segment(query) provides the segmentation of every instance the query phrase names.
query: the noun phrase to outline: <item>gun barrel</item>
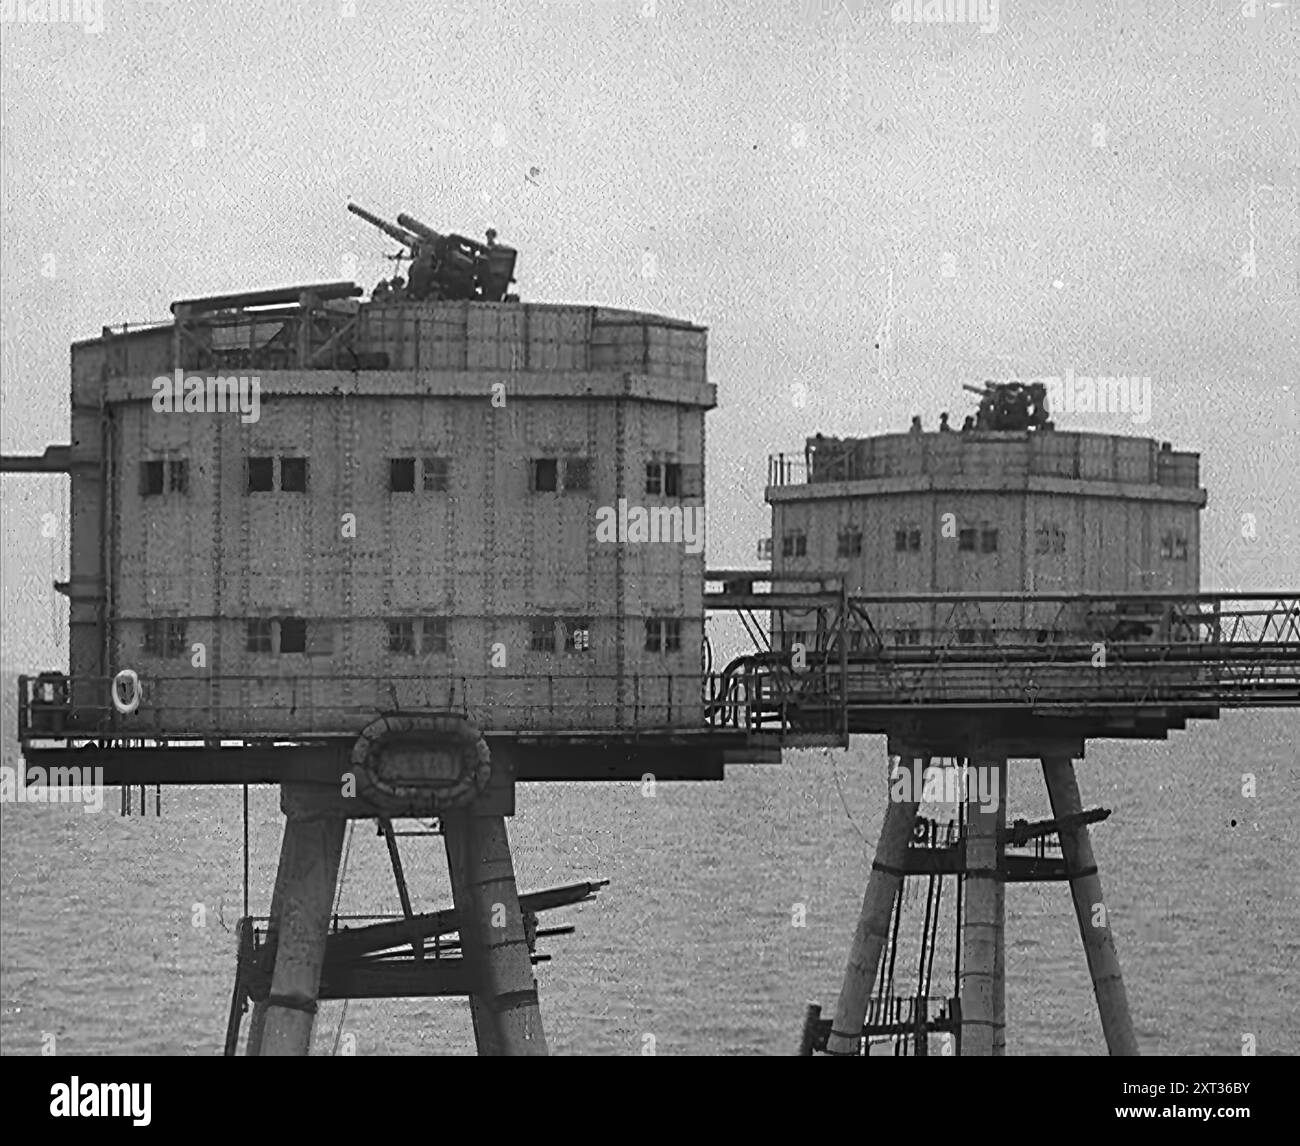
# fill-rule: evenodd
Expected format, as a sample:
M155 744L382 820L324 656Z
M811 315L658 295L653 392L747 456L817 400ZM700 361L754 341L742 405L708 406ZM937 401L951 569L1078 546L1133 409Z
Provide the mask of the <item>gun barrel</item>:
M408 214L402 213L397 216L397 222L411 232L431 242L441 239L442 235Z
M963 389L986 397L992 393L992 387L980 387L968 384L963 384Z
M379 229L400 243L408 247L415 247L419 240L407 230L388 222L353 203L349 202L346 207L350 212Z

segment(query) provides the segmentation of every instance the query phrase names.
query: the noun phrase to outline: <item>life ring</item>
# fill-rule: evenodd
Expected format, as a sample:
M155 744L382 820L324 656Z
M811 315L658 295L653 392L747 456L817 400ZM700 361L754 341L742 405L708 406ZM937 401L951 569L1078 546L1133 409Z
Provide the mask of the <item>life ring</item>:
M491 752L478 727L462 714L405 714L397 713L380 716L363 730L352 749L351 760L357 780L357 795L379 805L415 805L436 811L460 808L472 802L486 787L491 775ZM450 753L451 768L445 767Z
M122 715L129 715L135 712L139 707L142 695L140 680L138 675L133 669L122 669L114 676L111 687L111 698L115 709ZM132 692L132 698L129 704L121 699L119 692L119 686L124 681L130 682Z

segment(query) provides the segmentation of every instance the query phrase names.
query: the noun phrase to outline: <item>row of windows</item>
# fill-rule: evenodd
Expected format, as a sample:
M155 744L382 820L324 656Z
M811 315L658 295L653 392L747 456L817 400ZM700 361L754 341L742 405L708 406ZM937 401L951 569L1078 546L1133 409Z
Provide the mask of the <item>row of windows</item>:
M448 653L448 621L446 617L393 619L386 622L389 653L403 655L442 655ZM245 623L245 648L248 653L294 654L307 652L307 620L295 617L249 619ZM592 621L585 617L537 618L532 621L529 649L536 652L555 652L558 644L565 652L580 653L590 652ZM189 655L185 620L159 617L145 623L144 652L157 657L178 657ZM681 650L682 621L674 618L650 618L645 620L645 650L649 652L676 652Z
M1188 540L1180 531L1172 531L1163 535L1161 541L1161 559L1181 561L1188 561Z
M968 528L958 530L958 549L965 552L996 553L999 549L999 531L995 528ZM1035 551L1037 555L1064 554L1066 550L1066 532L1055 525L1043 524L1035 529ZM1188 561L1188 540L1180 531L1165 533L1161 540L1161 557L1168 560ZM894 533L894 548L896 552L919 552L921 547L921 529L900 527ZM859 530L851 529L838 533L837 557L858 556L862 551L862 535ZM801 557L807 555L807 538L803 531L796 530L784 534L782 541L782 554L786 557Z
M998 530L991 528L976 529L967 528L959 530L958 547L961 551L991 553L998 551ZM803 531L796 530L785 533L782 539L782 556L787 557L801 557L807 555L807 537ZM838 535L837 555L841 557L861 555L862 550L862 533L857 530L845 530ZM895 552L918 552L921 547L921 529L898 529L895 533Z
M971 552L976 551L978 541L978 551L984 553L998 552L998 529L986 527L978 530L974 528L964 528L958 531L959 550Z
M259 456L246 459L246 492L306 492L308 487L308 459L296 456ZM529 489L533 492L588 492L591 487L591 458L579 456L532 458L529 462ZM393 492L446 492L450 484L450 460L444 456L389 458L388 491ZM685 467L678 463L651 462L645 466L645 493L667 497L699 496L697 466ZM188 461L184 459L145 460L141 465L140 486L141 496L155 496L167 493L188 494Z

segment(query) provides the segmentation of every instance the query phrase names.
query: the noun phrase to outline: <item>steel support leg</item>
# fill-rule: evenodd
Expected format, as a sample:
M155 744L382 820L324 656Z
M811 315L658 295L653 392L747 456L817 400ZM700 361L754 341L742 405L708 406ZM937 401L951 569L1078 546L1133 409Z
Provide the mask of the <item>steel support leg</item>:
M345 821L340 815L299 810L288 811L276 884L281 884L281 915L273 976L260 1042L261 1056L306 1056L309 1052L317 999L345 831Z
M1113 1056L1135 1056L1139 1054L1116 950L1104 904L1101 885L1087 825L1078 824L1059 830L1062 852L1070 879L1071 892L1109 1054ZM1043 756L1042 763L1053 814L1056 819L1078 815L1082 810L1082 802L1072 759L1067 756Z
M463 956L474 965L480 988L470 999L476 1040L480 1055L504 1056L547 1055L547 1047L541 1023L536 985L520 906L505 820L502 816L478 816L462 811L441 816Z
M284 886L287 872L285 861L288 850L286 842L283 837L280 858L273 890L266 936L266 942L271 943L277 940L283 905ZM249 1025L249 1029L245 1052L246 1056L255 1057L260 1056L266 1019L267 1000L253 1001ZM286 835L288 830L288 821L286 820Z
M985 755L975 765L984 772L970 774L966 805L966 862L961 943L962 955L959 989L962 1013L962 1056L991 1056L1001 1054L1004 1048L1005 1010L1005 959L1004 950L1005 904L1001 834L1006 824L1006 757ZM996 806L980 803L981 786L989 797L996 790Z
M887 942L893 905L903 878L906 852L916 818L922 774L929 758L900 758L899 768L891 778L890 795L849 956L832 1027L827 1043L827 1054L856 1056L882 952Z

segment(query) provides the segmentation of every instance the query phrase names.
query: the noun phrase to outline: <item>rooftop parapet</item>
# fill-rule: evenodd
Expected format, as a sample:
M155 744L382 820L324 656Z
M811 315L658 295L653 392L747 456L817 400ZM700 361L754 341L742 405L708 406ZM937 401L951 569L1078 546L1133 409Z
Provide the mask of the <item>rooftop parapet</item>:
M769 457L768 487L775 487L907 477L1049 477L1133 485L1158 485L1196 489L1199 482L1199 453L1178 452L1152 439L1079 432L1045 431L974 431L959 433L912 433L841 439L820 435L807 439L803 456L780 454Z

